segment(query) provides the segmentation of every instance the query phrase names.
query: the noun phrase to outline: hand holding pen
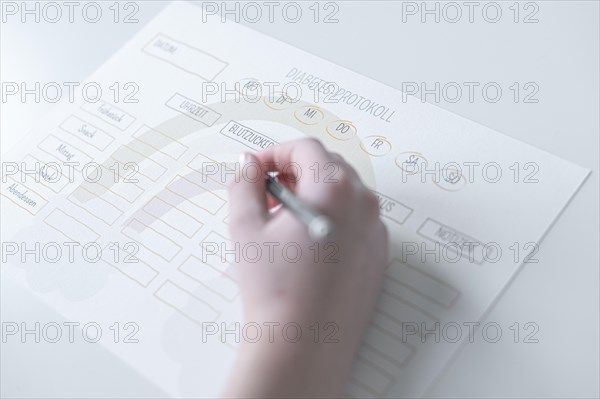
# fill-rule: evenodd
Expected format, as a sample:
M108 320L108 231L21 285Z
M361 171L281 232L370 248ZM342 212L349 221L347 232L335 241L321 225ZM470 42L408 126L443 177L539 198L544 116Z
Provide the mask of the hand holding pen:
M243 166L258 166L259 178L246 179L241 175L229 186L230 212L229 223L232 241L242 248L270 248L262 251L262 256L243 257L234 265L244 305L244 320L249 323L301 326L302 332L293 344L279 340L269 342L268 333L256 342L242 342L237 361L224 397L254 396L259 397L307 397L312 392L319 392L320 396L341 397L347 374L371 315L388 262L388 241L386 228L379 217L379 203L374 194L363 184L355 170L338 155L329 152L316 140L304 139L277 145L255 154L243 154ZM327 182L316 180L310 171L316 166L321 168L336 162L338 172ZM334 344L323 344L325 326L336 331ZM320 340L315 344L315 336L310 330L318 326ZM275 212L269 211L279 201L283 206ZM276 165L275 170L264 170L263 165ZM293 162L298 168L284 168ZM266 172L278 172L278 179Z

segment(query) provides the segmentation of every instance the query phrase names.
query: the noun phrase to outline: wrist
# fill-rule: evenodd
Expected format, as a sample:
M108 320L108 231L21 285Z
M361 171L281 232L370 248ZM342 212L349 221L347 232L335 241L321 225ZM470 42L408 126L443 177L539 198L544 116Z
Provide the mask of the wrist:
M240 347L234 375L238 377L252 375L252 381L236 381L240 385L245 387L241 396L268 397L341 397L351 362L340 362L339 353L333 353L327 346L332 344L315 343L310 340L301 339L297 342L286 342L281 340L252 342L243 342Z

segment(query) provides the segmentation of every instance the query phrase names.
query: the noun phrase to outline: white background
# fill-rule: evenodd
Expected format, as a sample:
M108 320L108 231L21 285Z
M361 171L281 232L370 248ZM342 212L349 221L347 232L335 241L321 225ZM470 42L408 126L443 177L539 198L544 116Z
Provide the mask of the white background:
M537 1L536 24L513 23L510 2L499 2L504 14L496 25L483 20L480 7L469 24L466 14L458 23L434 22L432 16L423 24L418 14L402 21L402 2L339 1L338 24L314 24L309 14L296 24L289 24L276 12L276 23L247 24L288 43L401 90L403 82L427 82L430 88L436 82L497 82L506 90L498 103L488 103L478 94L472 104L464 98L455 104L442 100L438 105L592 170L592 174L539 246L538 263L525 265L484 319L506 327L515 323L536 322L539 326L539 344L516 344L506 338L493 345L481 340L465 345L428 394L437 397L492 396L599 397L599 181L599 3L595 1ZM17 15L1 25L1 82L48 82L83 81L162 8L163 2L139 2L138 24L114 23L109 15L96 24L87 23L76 13L76 24L67 23L66 16L58 23L21 21ZM163 396L161 392L98 345L82 343L71 344L25 343L2 344L1 369L1 396ZM7 154L13 144L23 138L37 118L52 110L52 103L22 102L15 96L2 103L0 113L2 154ZM57 313L2 279L2 321L63 321ZM514 103L508 88L513 82L534 82L540 87L537 104ZM111 2L102 2L107 13Z

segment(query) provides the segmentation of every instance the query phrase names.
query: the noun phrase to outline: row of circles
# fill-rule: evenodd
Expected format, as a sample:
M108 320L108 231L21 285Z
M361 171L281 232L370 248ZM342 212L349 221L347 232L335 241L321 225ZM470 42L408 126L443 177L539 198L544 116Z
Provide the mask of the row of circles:
M429 163L427 159L422 153L414 151L408 151L399 154L395 159L395 164L403 171L406 176L414 176L424 182L429 180L442 189L448 191L458 191L465 187L467 182L459 167L452 165L430 170L428 169ZM392 144L386 137L379 135L373 135L361 139L360 146L362 150L371 156L380 157L387 155L392 150ZM351 121L343 120L336 120L329 123L325 129L330 136L338 140L348 140L356 136L358 130ZM316 125L324 119L324 112L315 106L304 106L297 109L294 113L295 120L307 125ZM272 101L265 99L265 104L271 108L281 110L285 108L275 108L271 105L278 100ZM281 107L281 103L276 103Z
M420 175L423 182L429 180L442 189L448 191L458 191L464 188L467 182L459 167L451 165L428 170L429 162L422 153L414 151L408 151L399 154L395 159L395 163L403 172L407 176L411 176ZM392 144L386 137L379 135L372 135L361 139L360 146L363 151L371 156L380 157L387 155L392 149ZM328 123L325 129L328 135L335 139L344 141L349 140L357 135L357 127L349 120L336 120ZM297 121L306 125L315 125L323 121L325 114L321 109L315 106L307 105L299 108L294 112L294 116ZM289 101L289 97L284 93L279 93L271 98L267 96L263 97L264 104L270 108L279 111L287 109L293 102ZM256 82L255 80L247 79L251 81Z

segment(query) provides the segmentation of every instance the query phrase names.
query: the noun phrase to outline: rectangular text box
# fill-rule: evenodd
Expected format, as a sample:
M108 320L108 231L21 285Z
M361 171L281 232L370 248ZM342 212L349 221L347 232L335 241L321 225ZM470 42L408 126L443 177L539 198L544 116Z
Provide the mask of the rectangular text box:
M170 38L163 34L158 34L142 49L145 53L168 63L182 70L199 77L205 80L212 81L227 67L227 63L208 53L177 40Z

